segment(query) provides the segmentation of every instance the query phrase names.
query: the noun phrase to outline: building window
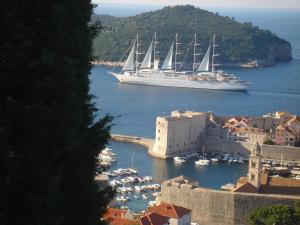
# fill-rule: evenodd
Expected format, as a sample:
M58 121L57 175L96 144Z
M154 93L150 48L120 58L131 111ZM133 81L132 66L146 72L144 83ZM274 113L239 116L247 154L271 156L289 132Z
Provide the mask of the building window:
M290 141L294 141L294 139L292 138L290 138Z
M160 138L159 135L157 139L158 139L159 142Z
M160 129L158 129L158 133L160 133Z
M251 167L254 168L255 168L256 164L255 162L251 162Z
M178 145L177 143L177 147L178 149Z
M251 180L254 180L255 179L255 175L253 174L251 174Z

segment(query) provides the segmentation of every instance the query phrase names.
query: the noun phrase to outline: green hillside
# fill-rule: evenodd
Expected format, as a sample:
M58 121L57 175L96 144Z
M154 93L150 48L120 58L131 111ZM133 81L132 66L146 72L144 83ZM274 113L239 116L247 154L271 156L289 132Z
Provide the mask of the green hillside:
M98 35L94 42L94 54L99 60L112 61L118 61L128 53L128 49L138 32L144 53L153 37L155 31L159 42L160 59L163 60L176 32L178 33L179 40L182 44L180 47L180 51L185 53L196 32L199 44L197 52L201 54L197 60L200 60L205 52L213 35L216 34L216 41L219 45L216 50L220 55L218 58L218 63L230 65L230 64L247 63L255 60L264 65L269 65L281 61L287 61L292 59L290 43L278 37L274 34L267 30L262 29L249 23L240 23L235 21L234 18L220 16L217 14L189 6L184 6L166 7L158 11L143 13L135 16L127 17L97 16L93 19L101 21L102 25L106 27L105 31ZM192 57L192 52L191 50L186 61L191 61ZM182 53L180 61L185 56Z

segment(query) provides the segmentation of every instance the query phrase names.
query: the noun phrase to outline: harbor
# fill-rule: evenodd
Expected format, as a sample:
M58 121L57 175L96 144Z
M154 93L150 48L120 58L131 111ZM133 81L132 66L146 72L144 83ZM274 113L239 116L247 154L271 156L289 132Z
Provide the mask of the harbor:
M236 163L228 165L228 163L212 163L206 167L195 166L195 162L196 158L190 158L186 160L186 162L181 164L174 162L174 159L167 159L167 160L155 158L149 155L146 148L140 145L131 143L112 141L108 147L111 148L118 158L116 162L112 162L110 167L107 171L112 172L121 168L125 169L133 167L139 173L110 177L110 181L117 180L123 185L119 187L119 191L122 191L121 187L132 187L132 192L123 190L123 192L118 193L115 203L117 207L127 207L132 211L139 212L147 208L152 201L155 200L155 193L160 192L154 188L146 191L136 192L135 186L145 186L159 184L170 178L181 175L189 176L199 181L204 186L209 188L220 189L221 186L228 183L234 183L240 176L244 176L247 172L247 163L241 164ZM135 182L126 184L121 181L121 179L126 182L123 178L133 177L129 179L147 178L153 177L151 181L139 182ZM147 195L147 199L143 197L144 193ZM128 200L123 199L122 196L127 197Z

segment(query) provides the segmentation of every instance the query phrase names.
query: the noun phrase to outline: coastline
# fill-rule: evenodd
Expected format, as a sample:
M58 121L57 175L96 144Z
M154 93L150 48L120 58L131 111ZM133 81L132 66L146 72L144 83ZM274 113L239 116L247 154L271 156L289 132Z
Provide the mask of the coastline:
M220 64L222 67L227 68L239 68L248 69L259 68L272 67L276 65L275 63L259 62L256 60L247 62L239 63L228 63ZM95 60L90 63L93 65L103 66L112 67L123 67L125 63L126 62L114 61L107 61L99 60Z
M95 60L90 63L93 65L101 65L111 67L120 67L124 66L124 62L109 61L105 61Z

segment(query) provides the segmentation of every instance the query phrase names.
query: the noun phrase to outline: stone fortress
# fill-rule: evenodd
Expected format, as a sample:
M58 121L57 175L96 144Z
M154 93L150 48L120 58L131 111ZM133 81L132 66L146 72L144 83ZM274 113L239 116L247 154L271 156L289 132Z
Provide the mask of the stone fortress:
M216 153L227 153L248 155L253 144L257 142L262 146L262 154L264 158L274 159L293 160L300 160L300 148L292 146L300 142L300 120L299 116L293 115L287 112L277 112L274 114L269 114L259 117L249 117L237 116L233 117L217 116L209 112L177 111L172 111L171 116L157 117L156 122L156 133L153 148L149 150L150 154L156 157L163 158L169 158L180 155L184 155L190 152L200 151L204 146L205 152ZM262 144L267 140L272 141L275 145Z
M183 176L180 176L163 182L161 189L161 193L156 200L158 205L162 202L171 204L175 204L188 209L192 210L192 221L202 224L217 225L246 225L249 216L252 210L258 207L267 206L278 204L293 205L296 201L300 201L300 180L278 177L272 177L262 171L262 162L261 147L257 142L252 146L249 158L248 177L241 177L235 186L231 191L223 191L200 187L197 182Z

